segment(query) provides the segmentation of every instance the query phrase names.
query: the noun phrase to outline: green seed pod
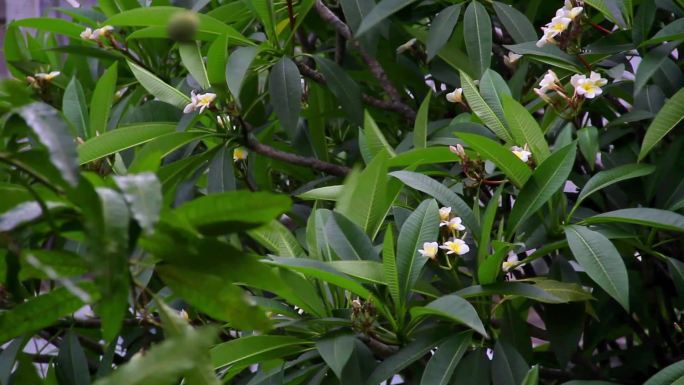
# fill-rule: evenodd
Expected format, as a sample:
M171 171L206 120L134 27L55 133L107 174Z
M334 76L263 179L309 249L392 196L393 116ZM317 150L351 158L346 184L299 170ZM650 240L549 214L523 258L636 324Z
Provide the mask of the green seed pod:
M199 18L196 12L190 11L182 11L173 15L167 26L167 32L170 39L181 42L193 41L199 24Z

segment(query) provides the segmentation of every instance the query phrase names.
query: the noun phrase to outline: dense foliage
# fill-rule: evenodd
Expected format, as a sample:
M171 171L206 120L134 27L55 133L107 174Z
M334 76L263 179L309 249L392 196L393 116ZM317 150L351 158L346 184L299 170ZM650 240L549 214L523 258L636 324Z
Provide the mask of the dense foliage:
M464 384L525 385L542 384L684 384L684 136L678 126L684 117L684 77L679 46L684 40L684 3L680 0L504 1L386 0L197 0L171 4L171 0L100 0L93 9L59 8L62 19L36 18L10 23L3 51L13 78L0 82L0 385L311 384Z

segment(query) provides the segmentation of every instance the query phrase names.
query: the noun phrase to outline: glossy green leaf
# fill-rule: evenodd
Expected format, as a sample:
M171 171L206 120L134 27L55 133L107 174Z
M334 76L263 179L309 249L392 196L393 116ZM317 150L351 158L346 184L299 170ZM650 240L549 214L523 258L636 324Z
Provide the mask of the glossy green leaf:
M603 171L600 171L590 178L582 189L577 199L575 206L577 206L585 199L592 194L602 189L618 182L651 174L655 171L655 167L651 165L639 164L627 164Z
M442 9L433 20L428 35L426 45L428 61L432 60L444 46L452 35L460 15L462 4L454 4Z
M400 10L415 2L415 0L381 0L369 13L366 17L364 17L356 33L356 37L360 36L378 24Z
M667 25L658 31L654 36L647 40L642 43L642 45L648 45L661 43L667 41L682 41L684 38L684 18L680 18Z
M453 293L467 299L476 297L496 295L517 296L531 299L545 303L564 303L565 301L535 285L519 282L502 282L488 285L476 285L467 287Z
M393 230L391 226L389 226L385 234L383 244L382 255L383 269L385 280L393 300L396 305L402 302L402 297L400 289L399 276L397 268L396 254L394 240Z
M472 337L472 333L464 332L450 337L439 345L436 352L428 362L421 379L421 385L445 385L449 384L456 367L470 346Z
M361 91L357 83L338 65L332 61L315 55L314 58L321 72L325 77L328 86L330 90L337 99L343 110L351 120L359 125L363 123L363 111L361 103Z
M151 94L159 100L170 104L182 109L190 102L190 98L173 87L169 85L147 70L134 63L129 61L128 64L135 77L142 86Z
M668 366L658 372L648 379L643 385L679 385L684 378L684 361L679 361Z
M225 69L225 75L228 87L231 93L236 100L239 100L242 87L247 76L248 71L252 63L259 51L257 47L251 47L239 47L230 54Z
M498 2L493 2L493 6L497 16L506 30L517 44L538 40L538 36L533 26L525 15L512 6Z
M305 192L296 196L299 198L305 200L325 200L336 201L344 188L344 186L340 185L336 185L334 186L327 186L314 189Z
M467 6L464 16L464 38L466 51L478 77L482 75L485 70L489 68L491 63L492 43L492 27L490 17L485 7L477 1L473 1Z
M326 363L333 371L338 378L342 380L343 373L343 369L351 357L354 347L355 337L352 335L346 334L342 334L337 336L321 340L316 342L316 347L319 353Z
M85 28L73 22L61 19L50 17L37 17L35 18L23 18L12 22L13 25L27 28L34 28L38 30L60 34L76 39L81 39L80 34Z
M72 332L68 332L60 344L60 348L55 367L57 377L61 383L67 383L75 385L90 385L91 383L87 360L83 349L76 335Z
M474 307L467 301L461 297L455 294L443 296L429 303L423 307L412 307L411 312L412 318L424 317L422 316L432 315L446 318L467 326L476 331L486 338L488 337L487 333Z
M201 50L198 42L181 42L178 46L180 57L183 64L188 71L204 90L210 87L207 70L205 66Z
M659 142L680 122L684 119L684 88L669 99L658 113L648 128L640 149L639 156L639 160L642 160L655 146Z
M255 336L248 336L226 342L221 343L211 348L211 355L213 364L215 368L222 368L232 366L244 366L288 355L294 354L303 350L307 349L307 345L311 345L308 341L290 336L266 335L259 335Z
M114 100L114 94L116 91L117 76L118 66L116 61L112 66L107 69L97 83L92 95L90 106L90 122L88 130L88 136L92 138L105 133L108 129L108 123L110 114Z
M273 65L270 72L268 85L271 98L271 103L276 114L284 130L294 139L296 135L298 122L301 109L301 102L302 88L301 79L298 68L293 61L287 57L283 57Z
M527 219L538 210L560 189L564 186L572 169L576 154L575 145L571 144L558 150L538 166L521 190L518 196L514 206L508 219L507 230L508 234L512 234L522 222Z
M234 162L230 149L224 147L218 151L210 163L207 176L207 192L210 194L231 191L236 189L236 180Z
M123 196L130 209L130 214L138 223L143 230L148 233L152 232L158 220L162 205L162 196L161 185L157 177L154 173L146 172L148 173L132 174L114 177L115 182L123 194Z
M305 253L299 243L290 230L277 220L273 220L265 225L248 231L248 234L258 242L276 255L282 257L304 257Z
M602 234L582 226L573 225L565 227L565 231L569 246L575 258L584 269L589 277L622 305L625 309L629 309L629 286L627 272L624 262L614 245Z
M459 133L458 136L470 147L481 155L485 159L490 160L499 167L512 183L519 187L523 186L530 178L532 174L529 167L524 163L507 148L488 138L475 134Z
M636 224L653 228L658 228L670 231L680 232L684 232L684 215L679 214L671 211L652 208L627 208L603 213L584 219L584 223L592 224L595 223L608 223L612 222Z
M510 96L502 96L504 114L513 137L517 145L521 147L528 145L533 158L535 162L540 163L550 156L550 150L541 128L537 122L527 109Z
M366 110L364 113L364 135L370 155L374 158L377 154L382 152L389 158L390 158L396 155L395 151L390 145L370 113Z
M76 77L73 77L65 90L62 103L62 111L66 119L76 130L77 135L82 138L87 138L87 132L90 120L84 92L81 84Z
M331 261L327 263L337 270L343 273L362 280L368 282L381 285L386 285L383 269L383 265L379 262L366 260L342 260L338 261Z
M174 133L176 125L169 123L143 123L127 126L123 126L90 139L77 147L78 152L79 164L84 164L98 159L150 141L166 134Z
M228 39L227 35L222 35L215 39L213 43L211 44L207 53L207 61L206 65L207 75L210 84L216 87L223 87L226 82L226 72L228 56Z
M639 94L644 87L651 78L661 67L678 43L674 42L658 46L644 55L642 60L637 69L634 82L634 93L635 95Z
M414 125L413 140L414 148L425 148L427 145L428 115L431 96L429 92L421 104L416 117Z
M329 245L333 253L343 260L353 261L364 260L377 260L377 253L373 246L369 237L364 233L363 229L347 218L339 213L333 212L326 224L324 230Z
M520 354L514 347L509 344L499 340L496 344L494 348L492 364L492 379L494 385L515 385L522 384L525 377L529 369L529 367Z
M505 48L517 54L524 55L540 62L566 69L573 72L583 72L584 67L579 60L561 50L554 45L548 44L542 47L537 47L535 42L527 42L514 45L504 45Z
M476 87L474 82L467 74L460 70L460 76L465 99L470 107L488 128L507 143L513 143L513 138L503 122L481 96Z

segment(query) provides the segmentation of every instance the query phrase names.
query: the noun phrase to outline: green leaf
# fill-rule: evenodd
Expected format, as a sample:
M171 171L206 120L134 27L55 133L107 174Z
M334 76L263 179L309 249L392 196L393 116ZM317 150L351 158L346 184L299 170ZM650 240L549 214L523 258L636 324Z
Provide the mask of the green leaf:
M238 367L242 367L276 358L294 354L309 348L310 342L305 340L290 336L266 335L256 335L243 337L219 344L211 348L211 355L213 364L215 368L222 368L230 366Z
M276 255L282 257L302 257L307 256L297 240L287 227L286 227L277 220L273 220L267 224L252 230L248 230L248 234L258 242Z
M515 185L519 187L523 186L530 178L532 174L529 167L523 162L507 148L492 140L481 135L464 133L458 133L458 136L470 147L477 152L484 158L492 161L511 181Z
M147 173L133 174L122 176L115 176L114 179L118 187L122 192L124 198L128 204L130 209L130 214L138 223L143 230L148 234L152 232L158 220L162 205L162 196L161 185L157 177L154 173L148 172Z
M25 337L18 337L6 345L0 354L0 385L10 385L10 377L14 368L17 356L21 351L26 341Z
M253 0L246 3L261 22L268 37L269 41L276 43L278 39L275 26L274 3L270 0Z
M342 334L337 336L321 340L316 342L316 347L319 353L328 366L330 367L338 378L342 380L343 373L343 369L351 357L354 349L355 337L349 334Z
M356 33L356 37L360 36L384 20L400 10L415 2L415 0L381 0L369 13L366 17L364 17Z
M186 11L184 8L165 6L156 6L152 7L142 7L122 12L112 16L102 24L117 26L141 26L145 27L156 26L165 28L176 13ZM197 13L199 20L197 32L210 33L216 35L226 35L231 39L237 42L252 45L253 43L234 28L212 17L202 13Z
M67 121L69 121L76 130L77 135L82 138L88 138L87 132L89 125L89 117L88 110L83 89L80 83L76 77L73 77L65 90L62 102L62 111Z
M229 57L225 69L225 76L228 87L235 100L239 100L242 87L247 76L248 70L260 50L256 47L239 47L232 52Z
M228 38L225 34L217 38L211 45L207 53L207 63L206 67L207 71L207 76L210 84L216 87L222 87L226 82L226 73L228 54Z
M607 170L598 172L588 180L582 189L575 205L577 208L582 201L592 194L608 186L625 180L639 177L651 174L655 171L655 166L642 164L627 164Z
M550 154L549 146L539 125L536 120L527 109L512 97L504 95L502 97L504 114L516 143L523 148L526 143L529 147L533 158L537 163L542 163Z
M34 28L38 30L60 34L79 40L81 39L80 34L85 28L73 22L62 19L50 17L39 17L35 18L22 18L11 22L15 26L30 28Z
M464 72L460 70L460 76L464 95L468 104L473 111L484 123L488 128L507 143L512 143L513 139L510 134L505 125L488 104L487 104L478 91L472 79Z
M267 223L290 208L291 202L287 196L274 194L266 192L253 192L242 190L209 195L187 202L175 209L175 213L202 232L206 234L222 235L232 231L249 229Z
M537 34L533 26L525 15L512 6L498 2L493 2L493 6L497 16L506 30L511 36L516 43L523 43L537 40L538 38Z
M234 165L234 161L229 151L229 148L223 147L216 153L209 166L207 177L207 192L208 194L225 192L235 190L236 188L236 181Z
M341 105L342 109L353 122L360 125L363 123L363 111L361 103L361 91L358 85L349 74L334 62L328 59L317 56L313 56L321 72L324 76L327 82L328 87Z
M635 224L672 231L680 232L684 232L684 215L679 214L671 211L652 208L628 208L599 214L585 219L582 221L587 224L616 222L621 223L628 223Z
M489 285L476 285L467 287L454 293L464 298L469 298L495 295L516 296L532 299L541 302L554 304L567 302L557 297L535 285L519 282L501 282Z
M60 345L55 367L57 377L61 383L66 383L74 385L91 385L87 359L82 347L79 342L77 336L70 330L63 339Z
M684 377L684 361L679 361L668 366L658 372L647 380L643 385L679 385Z
M504 125L508 130L508 125L505 119L501 98L506 95L510 96L510 91L505 81L498 73L488 68L484 70L478 85L481 96L497 117Z
M500 340L495 344L492 363L492 380L494 385L517 385L522 383L529 369L529 367L520 354L514 347Z
M107 132L110 112L114 101L114 94L116 90L118 63L114 61L114 64L105 71L98 81L93 92L90 105L90 124L88 130L88 137L92 138Z
M442 296L423 307L413 307L411 310L411 315L414 319L429 315L433 315L446 318L467 326L479 333L486 338L488 338L487 333L474 307L467 301L461 297L455 294Z
M182 109L190 102L190 98L173 87L167 84L152 73L134 63L129 61L128 64L133 74L140 84L151 94L159 100L170 104Z
M338 261L331 261L327 263L337 270L343 273L370 283L382 285L386 285L383 270L383 266L380 262L365 260L342 260Z
M507 234L512 234L520 224L542 207L557 191L563 187L572 169L574 163L576 152L574 143L558 150L537 167L529 179L522 188L518 196L514 206L508 219L507 230Z
M392 203L388 201L387 155L379 154L373 160L359 176L358 183L350 185L345 185L345 189L351 188L350 198L349 202L339 201L336 207L337 211L345 216L357 224L373 239L377 233Z
M680 18L667 25L661 29L652 37L640 45L648 45L661 43L667 41L679 41L681 42L684 37L684 18ZM643 7L648 5L642 5Z
M393 226L388 226L384 239L383 244L382 257L384 277L392 298L395 304L399 304L402 303L402 298L400 289L399 278L397 267L396 254L394 244Z
M537 47L535 42L527 42L514 45L504 45L504 47L513 52L539 61L548 64L563 68L573 72L583 72L584 67L578 59L566 53L558 48L557 46L548 44L542 47Z
M364 113L364 138L365 138L367 147L372 159L378 154L382 152L389 158L394 157L396 154L394 150L387 141L385 137L370 113L366 110Z
M591 230L583 226L572 225L565 228L565 232L569 246L575 258L584 269L589 277L622 305L625 309L629 310L629 287L627 271L623 260L614 245L602 234Z
M437 147L432 147L417 149L413 149L399 154L389 160L389 167L403 167L425 165L440 163L452 163L458 161L456 155L451 152L448 147L442 146Z
M456 368L461 359L468 349L471 343L472 337L472 333L468 332L463 332L449 338L440 344L436 352L428 362L421 379L421 385L445 385L449 384Z
M168 338L148 350L145 355L136 360L132 360L121 366L110 375L95 382L94 385L166 385L176 381L179 376L197 367L200 359L214 342L216 338L216 332L214 328L207 327L195 330L191 329L181 335Z
M76 186L79 178L76 157L76 147L69 128L60 116L57 110L47 104L40 102L36 102L21 108L18 112L35 134L40 142L47 148L51 162L61 173L62 178L72 186Z
M191 42L182 42L178 43L178 47L181 60L187 70L203 89L208 89L210 86L207 70L205 67L199 43L195 41Z
M596 155L599 151L599 133L597 128L592 126L586 126L577 131L579 148L585 160L589 165L591 170L594 171L596 160Z
M7 232L29 223L39 218L43 215L43 210L38 201L27 201L19 204L4 213L0 216L0 232ZM47 201L45 204L48 210L64 207L62 203Z
M371 241L361 228L339 213L332 213L325 226L324 230L328 243L332 250L340 259L352 261L361 260L377 260L377 252L373 247Z
M336 185L332 186L327 186L314 189L305 192L296 196L299 198L305 200L323 200L336 201L344 189L344 185Z
M431 24L428 35L426 45L428 61L432 60L444 46L452 35L460 15L462 4L456 4L447 7L441 10L434 19Z
M452 213L462 218L465 225L474 235L475 237L479 236L480 230L479 220L475 216L468 204L464 201L458 195L442 184L426 175L420 173L409 171L396 171L389 174L389 175L398 179L411 188L424 192L439 201L443 206L452 207Z
M163 135L173 133L176 128L176 124L168 123L143 123L133 125L120 127L92 138L77 147L78 152L79 164L82 165L98 159L153 140Z
M424 242L433 242L437 240L439 228L439 216L437 203L433 200L425 200L414 210L404 223L399 233L398 240L396 263L400 297L405 301L416 283L424 266L427 261L427 257L421 256L418 250L422 249Z
M578 283L564 282L558 281L551 279L539 278L529 279L534 282L536 287L541 289L548 293L549 293L560 299L564 302L577 302L590 300L594 299L591 293L587 292Z
M396 353L385 360L379 365L376 368L365 382L366 385L376 385L390 378L422 357L443 340L444 336L439 332L432 332L421 335Z
M478 78L490 67L492 50L492 27L490 18L488 12L482 4L476 1L472 1L467 7L464 16L464 39L467 53L469 58L475 69L475 72Z
M417 149L427 147L428 116L430 102L431 96L431 92L428 92L419 109L414 123L413 140L414 147Z
M588 0L584 2L593 7L601 12L606 18L619 26L620 28L625 29L629 28L629 24L627 22L624 18L624 13L628 11L625 9L625 5L623 1L609 0Z
M98 298L92 285L82 284L77 293L73 293L63 287L54 290L48 293L30 299L22 303L17 305L10 310L0 312L0 343L5 343L11 339L49 326L62 317L72 314L82 307L85 303L89 303Z
M271 103L280 123L287 134L294 140L297 132L297 125L301 108L302 87L300 74L298 68L292 60L286 57L282 57L279 61L274 64L270 72L268 84L269 92L271 99Z
M655 146L659 142L680 122L684 119L684 89L680 90L669 99L658 113L648 128L639 153L639 160L642 160Z
M645 54L636 71L634 83L634 95L638 95L651 77L660 69L672 51L680 43L676 42L672 42L657 47Z

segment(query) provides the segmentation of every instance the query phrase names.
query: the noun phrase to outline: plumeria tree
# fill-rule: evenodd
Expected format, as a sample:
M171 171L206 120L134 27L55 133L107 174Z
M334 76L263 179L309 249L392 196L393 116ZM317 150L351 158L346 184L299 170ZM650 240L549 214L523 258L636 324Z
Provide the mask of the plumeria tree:
M57 7L60 18L17 19L6 28L4 55L12 77L0 82L0 385L156 385L277 384L672 385L684 383L684 172L683 136L684 98L680 44L684 41L684 3L680 0L457 1L372 0L99 0L93 8Z

